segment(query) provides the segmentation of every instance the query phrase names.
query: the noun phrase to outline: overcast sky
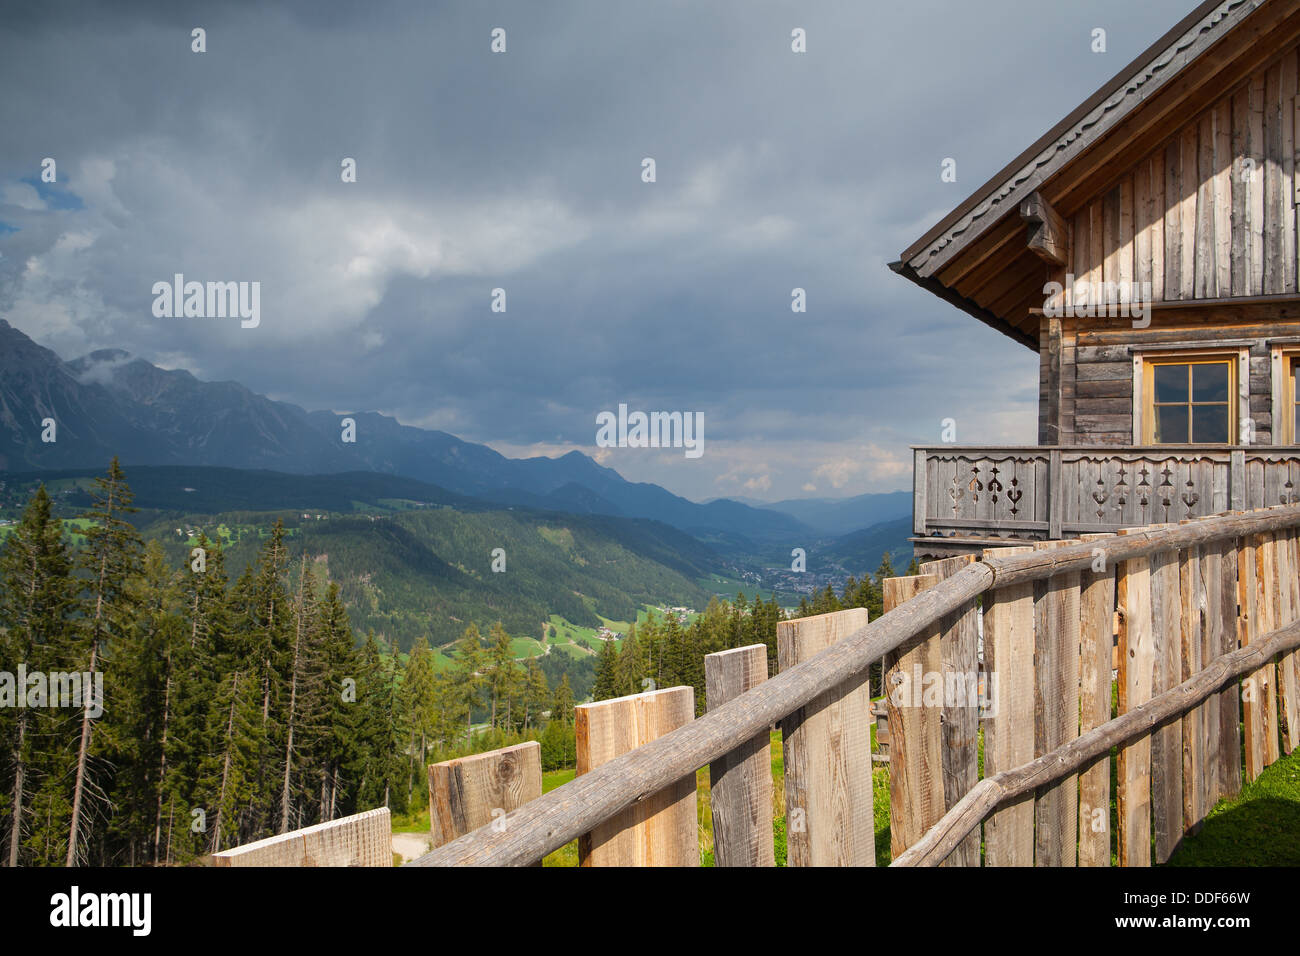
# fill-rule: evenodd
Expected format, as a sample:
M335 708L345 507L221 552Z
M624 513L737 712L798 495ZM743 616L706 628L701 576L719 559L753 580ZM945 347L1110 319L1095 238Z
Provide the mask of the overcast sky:
M956 418L959 442L1034 442L1037 359L1032 352L888 271L888 261L1195 7L1192 0L920 0L483 2L115 3L102 5L44 3L0 17L0 316L67 359L107 346L316 409L385 411L404 423L446 430L514 456L584 450L630 479L654 481L690 498L835 496L910 487L909 444L938 442L942 418ZM187 279L261 282L261 326L245 330L236 319L154 318L152 286L180 271ZM622 402L635 409L704 413L704 452L595 448L595 415ZM44 157L57 160L57 185L39 181ZM957 183L940 182L943 158L957 159ZM792 288L806 289L807 313L791 312ZM357 183L340 181L343 158L356 159ZM1093 28L1106 29L1107 53L1091 52ZM505 288L507 312L491 312L491 290ZM806 30L807 53L791 52L792 29ZM191 52L193 27L206 30L206 53ZM506 30L506 52L491 52L492 29ZM643 158L655 159L657 182L642 183Z

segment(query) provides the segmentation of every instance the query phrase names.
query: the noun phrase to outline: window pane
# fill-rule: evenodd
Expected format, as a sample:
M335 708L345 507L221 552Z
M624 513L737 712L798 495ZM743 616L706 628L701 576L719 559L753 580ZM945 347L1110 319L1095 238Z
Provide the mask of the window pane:
M1292 438L1291 443L1293 444L1300 443L1300 429L1300 404L1295 407L1295 413L1293 425Z
M1155 442L1160 443L1186 443L1188 439L1188 406L1158 406L1155 410Z
M1228 405L1198 405L1193 407L1192 415L1193 431L1193 441L1197 443L1226 443L1228 439Z
M1156 403L1188 402L1188 364L1158 365L1153 367L1154 399Z
M1192 378L1193 400L1199 402L1226 402L1230 399L1228 393L1229 383L1229 368L1227 363L1192 365Z

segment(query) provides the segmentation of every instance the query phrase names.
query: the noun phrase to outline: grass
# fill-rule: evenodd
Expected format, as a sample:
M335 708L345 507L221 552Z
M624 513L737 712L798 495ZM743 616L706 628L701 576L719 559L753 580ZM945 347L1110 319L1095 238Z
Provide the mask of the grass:
M1167 865L1172 866L1300 866L1300 749L1267 767L1256 780L1246 784L1236 799L1220 801L1208 815L1199 833L1184 838Z

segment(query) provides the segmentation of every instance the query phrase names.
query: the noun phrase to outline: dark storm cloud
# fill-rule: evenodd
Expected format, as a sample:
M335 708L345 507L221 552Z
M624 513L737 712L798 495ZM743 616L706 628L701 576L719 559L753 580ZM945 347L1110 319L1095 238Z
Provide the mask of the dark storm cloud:
M703 458L623 449L601 457L631 478L660 481L691 497L861 492L906 484L909 442L935 441L941 418L956 417L961 441L1032 441L1036 356L887 271L896 254L1189 10L1185 2L1123 3L609 3L131 4L24 9L0 28L0 123L6 131L0 174L0 242L0 315L66 356L109 345L315 408L376 409L518 453L593 448L596 412L618 405L705 413ZM263 324L153 318L151 285L180 271L193 279L261 281ZM67 207L31 185L43 156L57 158ZM1089 52L1090 30L1107 28L1109 53ZM940 183L939 161L957 158L958 184ZM507 29L508 53L489 53L490 29ZM790 53L791 28L808 30L808 54ZM342 157L358 160L358 183L339 182ZM807 289L809 312L790 312L790 290ZM488 310L493 287L507 289L508 313ZM206 29L208 53L190 53L191 28ZM658 182L640 182L642 157L656 158Z

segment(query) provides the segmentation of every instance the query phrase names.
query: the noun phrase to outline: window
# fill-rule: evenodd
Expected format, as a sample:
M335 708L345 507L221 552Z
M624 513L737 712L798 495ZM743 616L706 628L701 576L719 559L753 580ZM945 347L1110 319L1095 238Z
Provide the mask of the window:
M1296 387L1296 378L1300 368L1300 353L1284 353L1282 358L1285 369L1283 407L1279 409L1277 427L1279 432L1275 439L1276 444L1295 444L1300 433L1300 394Z
M1144 441L1151 444L1232 444L1235 438L1237 397L1236 380L1237 357L1224 356L1190 357L1186 355L1147 359L1144 371L1145 392Z

